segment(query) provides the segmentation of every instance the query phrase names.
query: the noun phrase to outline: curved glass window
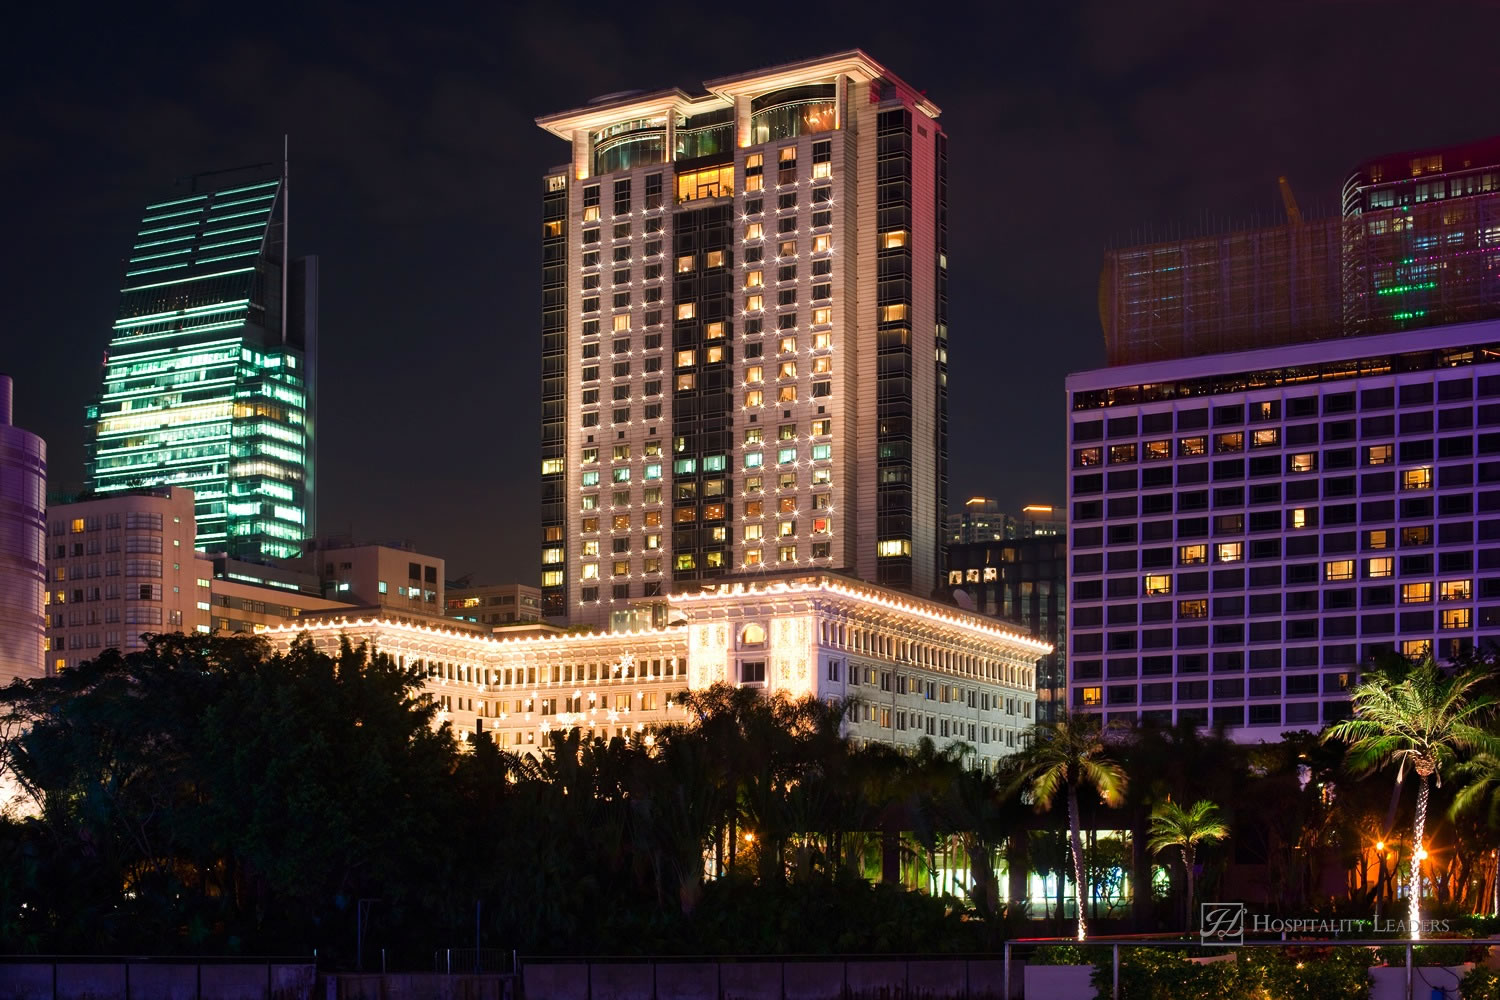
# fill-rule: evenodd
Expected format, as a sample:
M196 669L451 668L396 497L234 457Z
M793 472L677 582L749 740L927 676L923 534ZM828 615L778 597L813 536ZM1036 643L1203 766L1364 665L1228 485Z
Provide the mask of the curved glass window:
M593 174L600 175L637 166L663 162L665 151L665 119L639 119L619 123L593 133Z
M836 83L804 85L777 91L754 98L751 103L751 125L752 145L808 134L830 131L834 128L836 116Z
M686 117L682 116L677 117L675 132L675 154L677 159L690 159L730 152L733 147L733 108L727 108Z

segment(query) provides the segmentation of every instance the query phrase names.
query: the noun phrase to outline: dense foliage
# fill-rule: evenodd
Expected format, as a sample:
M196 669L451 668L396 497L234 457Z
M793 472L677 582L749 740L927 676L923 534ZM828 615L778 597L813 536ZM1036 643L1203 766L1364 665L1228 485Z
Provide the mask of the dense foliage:
M359 913L366 913L365 954L385 948L394 967L426 967L441 947L482 947L531 954L697 954L970 952L993 949L1006 938L1082 931L1069 883L1085 883L1087 920L1107 931L1181 933L1190 922L1188 873L1199 899L1263 898L1283 914L1345 918L1402 917L1396 888L1412 857L1418 789L1371 773L1408 743L1350 757L1347 743L1294 732L1275 745L1242 746L1192 727L1113 729L1070 718L1037 727L1028 745L992 775L968 767L970 748L858 746L841 735L844 706L722 687L680 695L688 723L628 740L598 740L563 731L540 757L510 755L482 737L461 746L423 693L423 678L359 647L328 655L302 643L279 655L255 638L172 635L128 656L112 651L60 676L0 688L0 771L20 805L0 817L0 950L14 952L312 953L332 966L353 964ZM1500 759L1484 739L1462 734L1450 751L1425 750L1410 772L1426 778L1422 914L1480 932L1500 875ZM1029 871L1049 876L1048 898L1007 908ZM1410 667L1372 673L1370 683L1404 684ZM1252 973L1184 970L1173 977L1232 976L1243 987ZM1255 983L1305 970L1266 967ZM1462 724L1493 727L1487 712L1472 712ZM1466 703L1488 706L1491 692L1476 687Z
M998 894L990 883L972 901L872 884L891 845L900 871L919 880L939 850L980 860L988 873L1010 822L998 784L927 746L913 759L882 748L857 749L839 735L841 709L811 699L795 702L722 687L686 696L695 723L639 741L588 741L573 730L543 759L506 754L484 739L461 748L421 693L421 677L347 645L336 657L299 644L280 656L252 638L157 636L143 653L110 653L58 677L16 684L0 693L0 754L35 808L0 822L0 951L318 953L335 964L353 959L359 901L369 901L365 952L387 947L396 963L421 966L441 947L473 946L477 912L482 946L527 952L660 953L954 951L982 948L1002 931Z

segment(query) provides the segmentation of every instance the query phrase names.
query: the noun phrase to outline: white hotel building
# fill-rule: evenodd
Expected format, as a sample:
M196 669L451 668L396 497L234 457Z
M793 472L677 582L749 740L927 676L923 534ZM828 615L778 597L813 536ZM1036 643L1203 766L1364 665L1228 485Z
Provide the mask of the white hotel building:
M632 601L746 572L828 569L925 596L938 586L946 499L946 142L936 105L861 51L850 52L708 81L698 94L675 89L614 95L537 121L571 148L571 160L543 176L543 359L541 576L544 613L549 620L601 624Z
M331 652L345 636L426 672L428 690L461 736L483 730L505 748L539 753L552 733L576 727L588 734L647 739L652 729L684 720L677 696L721 682L798 696L851 699L857 702L846 731L855 740L911 747L927 735L941 747L959 741L972 745L977 763L987 766L1019 747L1035 719L1035 663L1052 648L988 619L830 573L726 583L669 599L665 627L588 634L490 635L374 618L320 617L260 631L281 650L302 634Z

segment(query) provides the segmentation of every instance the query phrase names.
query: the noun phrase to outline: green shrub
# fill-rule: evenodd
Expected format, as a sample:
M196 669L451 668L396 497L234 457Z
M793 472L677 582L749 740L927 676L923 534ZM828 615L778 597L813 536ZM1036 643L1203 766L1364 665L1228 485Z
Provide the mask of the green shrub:
M1466 975L1459 984L1460 997L1464 1000L1500 1000L1500 976L1495 971L1483 966L1478 966Z
M1439 944L1425 944L1413 946L1413 964L1420 966L1453 966L1471 962L1482 962L1486 956L1487 947L1465 944L1458 940ZM1405 944L1390 944L1377 949L1378 960L1389 966L1405 966Z
M1120 996L1124 1000L1243 1000L1247 997L1297 998L1314 996L1320 1000L1363 1000L1368 997L1368 950L1343 948L1312 952L1305 949L1247 948L1232 957L1212 962L1195 962L1186 950L1130 948L1120 950ZM1112 977L1111 959L1096 960L1093 982L1099 997L1110 996ZM1222 950L1202 953L1223 955Z

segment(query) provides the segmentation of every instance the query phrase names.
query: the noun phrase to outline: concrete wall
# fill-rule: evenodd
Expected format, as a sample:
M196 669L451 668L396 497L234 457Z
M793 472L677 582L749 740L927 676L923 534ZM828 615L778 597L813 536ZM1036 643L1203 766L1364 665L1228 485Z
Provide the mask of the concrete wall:
M310 1000L314 996L315 970L314 964L223 963L219 964L119 961L61 962L0 963L0 1000Z
M1002 992L1003 962L999 959L892 959L773 961L658 963L525 963L523 970L524 1000L998 1000ZM1012 995L1019 996L1021 970L1019 962L1013 969ZM1045 1000L1065 1000L1058 995Z

